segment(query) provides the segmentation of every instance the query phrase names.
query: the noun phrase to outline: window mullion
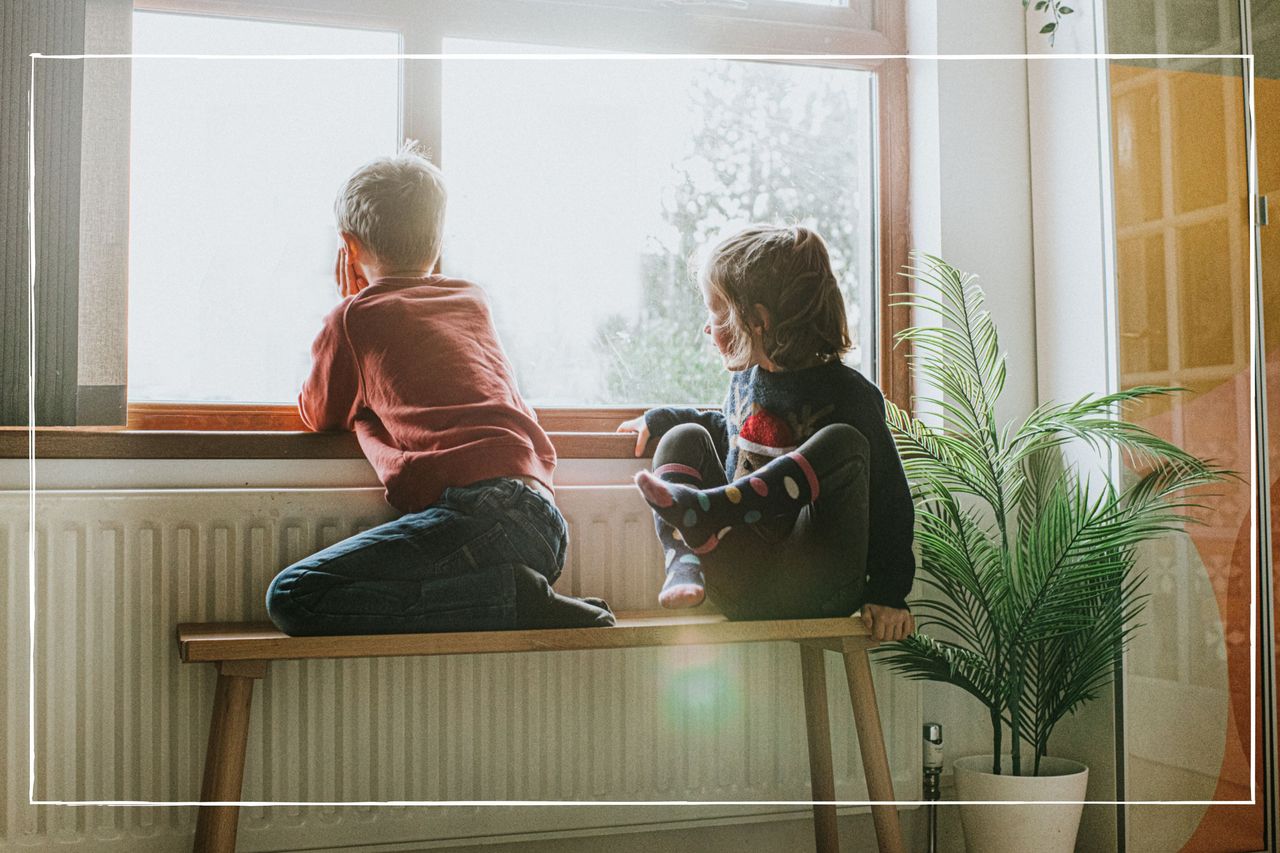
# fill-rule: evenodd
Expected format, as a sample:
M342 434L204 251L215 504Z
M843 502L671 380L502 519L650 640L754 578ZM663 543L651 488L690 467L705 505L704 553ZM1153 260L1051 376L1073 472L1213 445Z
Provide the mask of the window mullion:
M442 144L442 109L443 105L442 64L440 60L403 60L403 78L402 125L405 137L417 140L429 149L431 158L438 166L441 162ZM429 10L406 18L402 31L403 53L413 55L441 55L444 33L439 23L440 17Z

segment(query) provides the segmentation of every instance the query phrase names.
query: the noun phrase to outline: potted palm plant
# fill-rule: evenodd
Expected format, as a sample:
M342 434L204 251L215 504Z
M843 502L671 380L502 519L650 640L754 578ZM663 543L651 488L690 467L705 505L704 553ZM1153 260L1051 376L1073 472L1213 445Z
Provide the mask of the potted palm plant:
M931 426L890 404L887 416L916 499L923 599L913 603L921 630L904 640L884 647L880 658L906 677L954 684L979 700L990 714L992 753L956 761L957 792L961 801L1077 801L1063 806L962 806L962 820L970 851L1073 850L1087 778L1084 765L1047 755L1054 726L1110 684L1117 657L1134 631L1145 601L1135 557L1141 543L1184 526L1190 491L1225 474L1120 416L1125 405L1175 390L1147 386L1038 407L1021 424L998 425L995 412L1006 378L1006 362L981 290L971 277L933 256L919 256L908 274L920 285L902 304L936 314L942 323L905 329L897 338L914 346L910 361L919 386L933 390L917 399L940 414L942 426ZM1124 454L1134 473L1121 484L1065 463L1063 447L1073 441Z

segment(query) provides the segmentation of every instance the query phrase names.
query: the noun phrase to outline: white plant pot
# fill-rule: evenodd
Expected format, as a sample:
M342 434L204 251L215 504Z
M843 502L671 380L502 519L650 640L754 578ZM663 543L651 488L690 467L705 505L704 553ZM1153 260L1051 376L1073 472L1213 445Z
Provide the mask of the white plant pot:
M992 756L987 754L960 758L954 763L958 801L1024 802L1020 805L961 805L961 817L967 850L971 853L1070 853L1074 850L1088 778L1088 767L1068 759L1049 757L1041 758L1040 774L1034 777L991 774ZM1067 801L1061 804L1034 805L1030 802ZM1010 759L1004 756L1001 769L1009 771ZM1024 765L1035 759L1023 756Z

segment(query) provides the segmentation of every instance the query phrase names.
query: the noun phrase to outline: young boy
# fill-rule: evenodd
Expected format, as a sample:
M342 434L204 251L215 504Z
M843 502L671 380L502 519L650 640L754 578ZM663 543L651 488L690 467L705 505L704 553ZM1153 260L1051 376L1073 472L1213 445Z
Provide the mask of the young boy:
M432 274L440 253L445 193L441 172L409 144L396 156L376 159L355 172L340 191L334 208L342 241L335 272L342 303L328 315L312 347L313 367L299 397L300 415L309 430L353 430L400 518L342 541L280 572L267 591L267 608L277 627L291 635L394 633L613 625L613 617L603 600L566 598L550 589L564 565L567 527L553 500L554 448L520 395L493 326L484 292L473 283Z

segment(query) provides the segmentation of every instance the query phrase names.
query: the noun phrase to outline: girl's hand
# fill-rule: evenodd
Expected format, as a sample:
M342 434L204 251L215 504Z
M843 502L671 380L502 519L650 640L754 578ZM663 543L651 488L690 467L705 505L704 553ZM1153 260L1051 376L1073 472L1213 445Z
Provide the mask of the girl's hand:
M904 639L915 631L914 619L909 610L873 604L864 604L861 609L862 619L876 641L891 641Z
M638 417L624 422L616 428L616 433L638 433L634 452L635 457L642 457L650 436L649 430L646 423L645 417L642 415Z
M346 298L355 295L365 288L368 283L355 263L350 259L344 243L339 249L335 269L335 278L340 296Z

